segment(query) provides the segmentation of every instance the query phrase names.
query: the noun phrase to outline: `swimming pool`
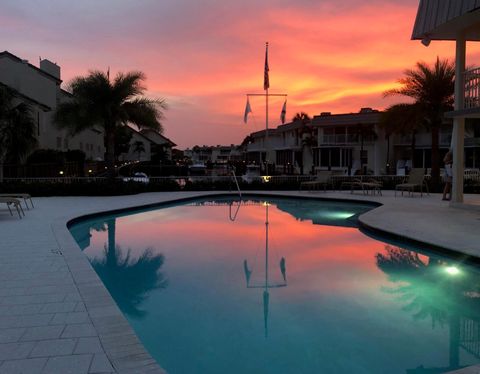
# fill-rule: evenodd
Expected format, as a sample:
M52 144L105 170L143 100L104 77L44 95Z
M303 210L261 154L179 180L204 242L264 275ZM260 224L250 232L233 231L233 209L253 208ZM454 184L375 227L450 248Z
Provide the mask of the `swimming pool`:
M71 226L70 230L149 352L170 373L410 373L443 372L480 362L480 275L475 268L432 253L428 248L408 248L375 239L362 233L357 226L357 216L374 207L363 204L251 196L241 203L225 197L202 199L152 209L138 210L86 219Z

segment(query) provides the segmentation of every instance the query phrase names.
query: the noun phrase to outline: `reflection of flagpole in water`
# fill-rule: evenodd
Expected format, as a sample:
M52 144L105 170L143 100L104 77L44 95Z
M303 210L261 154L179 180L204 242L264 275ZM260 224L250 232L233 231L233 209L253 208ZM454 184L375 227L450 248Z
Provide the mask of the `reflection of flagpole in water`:
M251 285L250 280L253 269L249 269L248 265L247 260L244 260L244 269L246 280L246 284L247 288L264 288L263 297L264 325L265 337L268 337L268 323L269 301L269 289L272 288L287 287L286 276L286 261L283 256L280 262L280 268L284 282L276 284L270 284L269 279L269 273L268 269L269 259L269 223L268 208L269 204L265 201L264 205L266 208L265 231L265 281L263 285Z

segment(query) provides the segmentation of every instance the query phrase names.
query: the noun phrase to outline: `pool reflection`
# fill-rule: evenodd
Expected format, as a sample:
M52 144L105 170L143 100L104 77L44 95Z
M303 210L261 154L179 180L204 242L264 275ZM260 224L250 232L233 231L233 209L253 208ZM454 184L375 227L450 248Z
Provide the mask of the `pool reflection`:
M480 276L476 269L421 250L400 248L364 235L357 228L357 216L372 206L269 198L269 205L258 199L232 203L232 199L219 199L213 202L207 200L130 215L109 216L80 223L71 228L72 233L143 342L155 358L171 373L368 373L438 373L480 362Z
M136 252L136 256L132 256L130 247L125 250L116 244L116 218L111 217L103 222L97 222L92 225L84 225L73 232L80 238L80 243L85 244L85 238L90 238L90 230L108 232L108 242L104 244L103 253L90 259L92 266L100 277L122 312L132 317L141 318L145 316L146 312L140 308L152 290L167 288L168 281L160 270L164 263L164 254L155 254L154 248L147 248Z
M384 253L377 253L376 258L377 266L383 271L396 286L384 288L384 291L394 296L402 305L402 310L411 314L415 320L430 319L432 328L447 325L449 329L449 365L445 367L426 368L422 365L415 369L407 370L407 373L429 373L436 372L441 373L462 368L460 364L460 348L480 359L480 277L478 273L474 273L466 267L462 269L459 265L453 265L447 261L436 258L422 258L419 254L397 247L386 245Z

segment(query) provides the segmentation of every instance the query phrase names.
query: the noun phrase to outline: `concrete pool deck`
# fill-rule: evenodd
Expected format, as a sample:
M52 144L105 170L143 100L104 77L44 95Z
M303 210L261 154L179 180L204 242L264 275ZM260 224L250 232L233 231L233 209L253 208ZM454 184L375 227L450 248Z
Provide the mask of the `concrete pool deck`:
M219 194L221 192L165 192L127 196L105 197L55 197L34 199L35 208L27 211L23 220L10 216L7 209L0 208L0 373L164 373L152 357L148 354L67 229L66 223L77 217L104 211L166 202L174 200ZM452 208L437 195L408 197L394 196L392 191L387 191L381 196L365 196L358 192L288 192L254 192L258 194L363 200L379 202L383 205L362 215L360 219L365 226L480 258L480 195L466 195L466 202L477 208L467 209ZM479 368L471 367L461 373L479 372Z

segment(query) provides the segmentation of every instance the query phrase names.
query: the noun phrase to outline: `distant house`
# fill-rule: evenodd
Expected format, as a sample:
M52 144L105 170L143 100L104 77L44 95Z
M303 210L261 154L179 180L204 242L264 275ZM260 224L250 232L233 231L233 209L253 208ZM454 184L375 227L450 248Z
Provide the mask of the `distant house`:
M480 0L421 0L419 6L411 39L420 40L426 47L434 40L448 40L455 41L455 50L456 54L455 63L455 96L454 111L446 115L453 120L452 146L453 150L453 180L452 203L463 203L463 188L465 149L465 125L466 119L480 118L480 67L473 67L466 70L466 41L480 41ZM477 145L471 154L466 156L480 161L480 138L475 136L480 134L478 121L474 126L473 137L469 142Z
M199 146L197 145L191 148L192 149L188 148L184 151L184 155L189 158L193 164L205 164L209 163L216 164L226 164L233 161L243 161L243 152L240 146L232 144L228 146L224 145L208 146L207 145Z
M131 127L127 126L128 131L130 132L132 136L129 145L128 152L119 155L119 160L124 161L133 161L172 160L172 147L176 146L176 144L161 134L154 130L145 130L137 131ZM136 145L142 142L142 146L138 146ZM142 152L138 152L140 148L144 150Z
M38 147L44 149L53 149L61 151L74 150L82 150L90 160L103 160L105 151L102 129L88 129L77 135L72 137L64 130L58 130L53 123L53 116L58 104L69 99L70 94L61 88L60 66L46 59L41 59L39 68L8 52L0 52L0 83L16 90L19 94L19 99L30 104L33 109L33 117L36 123L37 131Z

